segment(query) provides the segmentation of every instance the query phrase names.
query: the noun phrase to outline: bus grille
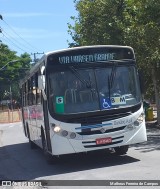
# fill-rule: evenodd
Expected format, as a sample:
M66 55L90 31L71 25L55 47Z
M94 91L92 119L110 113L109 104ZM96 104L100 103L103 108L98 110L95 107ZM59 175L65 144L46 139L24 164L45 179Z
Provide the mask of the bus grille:
M86 148L93 148L97 147L98 148L99 147L108 146L108 147L112 145L122 143L123 141L124 136L119 136L121 137L112 138L112 143L106 144L96 145L96 141L83 141L82 143L85 149ZM117 141L114 141L115 140Z
M123 113L114 113L108 114L110 113L103 115L91 116L87 117L75 118L71 118L73 119L69 122L74 123L81 123L83 125L91 124L100 123L107 121L109 121L122 118L127 116L131 115L131 112L127 112Z
M104 133L101 132L101 130L92 130L90 129L86 130L82 130L82 132L77 132L77 134L82 135L93 135L100 134L109 133L123 130L126 126L121 126L123 127L119 127L111 129L106 130Z

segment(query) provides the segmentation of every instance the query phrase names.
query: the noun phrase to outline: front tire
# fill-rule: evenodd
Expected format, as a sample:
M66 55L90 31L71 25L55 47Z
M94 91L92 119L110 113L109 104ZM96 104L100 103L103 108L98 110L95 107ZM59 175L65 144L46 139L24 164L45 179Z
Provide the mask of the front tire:
M129 146L127 145L125 146L115 147L114 149L116 154L119 155L123 155L127 153Z

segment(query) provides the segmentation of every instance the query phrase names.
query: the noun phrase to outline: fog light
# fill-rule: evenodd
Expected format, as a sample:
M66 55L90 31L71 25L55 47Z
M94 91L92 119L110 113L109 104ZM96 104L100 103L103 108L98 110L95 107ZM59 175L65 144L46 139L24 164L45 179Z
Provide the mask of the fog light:
M137 120L139 123L140 124L143 122L144 118L144 114L142 113L138 118Z
M136 120L134 123L135 126L139 126L139 122Z
M127 125L127 129L132 130L134 128L133 125Z
M73 131L70 135L70 138L73 139L77 136L76 135Z
M61 132L62 136L66 137L68 134L69 133L65 130L64 130Z

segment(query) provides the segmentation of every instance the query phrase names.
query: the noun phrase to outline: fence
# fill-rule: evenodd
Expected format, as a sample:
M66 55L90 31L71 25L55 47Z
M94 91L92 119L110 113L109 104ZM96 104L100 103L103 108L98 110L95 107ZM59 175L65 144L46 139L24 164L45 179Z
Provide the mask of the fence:
M10 123L17 122L21 121L21 113L20 109L8 110L10 109L6 109L4 110L0 110L0 123Z

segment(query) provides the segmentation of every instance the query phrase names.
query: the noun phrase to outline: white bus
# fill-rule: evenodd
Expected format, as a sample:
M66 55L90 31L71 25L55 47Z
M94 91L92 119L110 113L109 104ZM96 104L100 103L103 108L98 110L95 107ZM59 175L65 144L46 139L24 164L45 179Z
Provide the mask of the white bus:
M135 55L133 49L127 46L117 46L101 45L99 46L90 46L78 47L46 53L36 65L31 70L21 82L22 102L22 115L25 134L29 139L30 144L32 148L38 146L42 148L48 160L64 154L68 154L84 152L109 148L114 149L117 154L125 154L128 150L129 145L143 142L147 140L143 106L142 102L138 72L137 74Z

